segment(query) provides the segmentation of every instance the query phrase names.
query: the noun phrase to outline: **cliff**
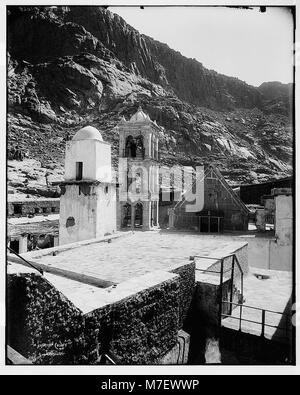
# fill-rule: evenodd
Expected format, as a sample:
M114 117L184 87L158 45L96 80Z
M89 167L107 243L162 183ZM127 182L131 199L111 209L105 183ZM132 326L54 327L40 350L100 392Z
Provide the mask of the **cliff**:
M90 124L100 129L105 138L113 144L114 164L117 160L118 134L114 128L122 116L128 117L135 112L139 104L162 127L161 140L162 163L171 165L175 163L193 165L205 161L214 162L230 182L257 182L292 174L292 87L274 83L262 84L258 89L236 78L226 76L205 68L200 62L183 56L166 45L139 33L120 17L101 7L21 7L13 6L8 9L8 149L17 144L28 153L28 157L40 160L43 166L52 168L54 176L57 167L61 172L66 134L72 135L82 126Z

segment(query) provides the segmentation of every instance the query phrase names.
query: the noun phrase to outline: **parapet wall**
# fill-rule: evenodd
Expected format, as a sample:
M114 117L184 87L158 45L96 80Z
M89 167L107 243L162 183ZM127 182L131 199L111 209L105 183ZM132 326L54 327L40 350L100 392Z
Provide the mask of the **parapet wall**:
M79 309L48 281L36 271L8 274L8 344L34 363L39 364L97 364L101 354L108 351L113 353L118 358L118 364L155 364L176 345L179 327L179 306L180 276L162 272L164 279L149 287L112 303L105 304L101 307L86 313Z
M83 339L84 320L79 310L65 298L40 275L36 273L9 274L7 278L7 301L8 320L7 322L8 344L34 363L39 364L70 364L74 361L80 359L80 345Z
M190 310L195 289L195 263L196 262L192 261L173 270L171 272L179 275L179 328L183 328L183 326Z
M105 341L110 341L110 350L118 357L121 364L153 364L176 345L179 326L178 307L179 309L178 296L180 283L178 275L172 279L139 293L99 310L92 312L88 316L96 325L97 321L101 321L101 325L105 327L109 338L101 342L106 346Z

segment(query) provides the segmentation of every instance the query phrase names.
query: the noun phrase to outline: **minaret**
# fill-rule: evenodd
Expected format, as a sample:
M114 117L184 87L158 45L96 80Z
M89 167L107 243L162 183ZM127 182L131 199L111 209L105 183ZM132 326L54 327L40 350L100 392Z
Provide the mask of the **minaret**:
M158 164L159 154L159 127L139 107L138 111L127 121L123 118L118 126L119 132L119 192L117 208L117 221L118 229L138 229L147 230L159 228L158 220L159 200L159 168Z
M71 141L67 141L66 145L65 162L65 181L60 185L61 189L59 231L59 243L60 245L88 239L98 238L116 231L116 185L112 182L111 159L111 145L103 140L100 132L95 127L87 126L78 131Z

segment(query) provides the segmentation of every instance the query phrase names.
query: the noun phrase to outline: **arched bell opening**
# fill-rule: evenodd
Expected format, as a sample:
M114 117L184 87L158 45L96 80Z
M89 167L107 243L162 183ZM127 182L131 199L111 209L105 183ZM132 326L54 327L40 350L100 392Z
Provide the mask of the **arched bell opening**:
M130 136L127 136L125 146L125 157L134 158L136 157L137 149L137 144L135 140L132 135L128 135Z

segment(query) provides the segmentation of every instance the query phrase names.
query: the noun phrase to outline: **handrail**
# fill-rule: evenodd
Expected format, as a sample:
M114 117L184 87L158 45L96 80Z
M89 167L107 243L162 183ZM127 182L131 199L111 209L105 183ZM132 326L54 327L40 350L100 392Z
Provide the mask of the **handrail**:
M196 271L200 271L209 273L220 274L221 272L222 271L215 271L204 269L195 268ZM232 270L231 268L225 271L222 272L224 273L226 273Z
M231 318L237 320L239 320L239 331L241 331L241 327L242 321L252 323L259 325L261 325L261 337L265 337L265 327L267 327L274 328L278 330L285 331L286 335L285 338L289 337L287 336L288 332L292 332L290 328L288 328L287 321L286 322L285 327L268 324L266 322L266 313L277 314L282 316L280 317L287 317L290 315L289 314L282 312L275 311L242 304L233 302L229 302L225 300L222 300L222 305L226 303L227 304L238 306L240 307L240 310L239 317L234 316L227 314L221 313L221 317ZM252 310L260 311L261 313L261 317L262 317L261 321L255 321L247 319L242 317L242 314L243 308L254 309Z
M221 257L209 257L207 256L193 255L194 259L195 257L202 258L217 260L221 261L223 259L230 258L228 257L236 256L236 254L232 253L233 254L229 254L220 258Z
M264 323L264 326L275 328L282 330L286 330L291 331L290 329L279 327L281 326L276 326ZM257 324L262 325L262 322L250 320L243 318L242 317L242 321ZM237 317L225 314L222 314L222 316L229 318L235 319L239 320L239 317Z
M211 257L196 255L190 257L190 260L194 260L195 263L195 258L210 259L221 263L220 271L216 271L204 269L196 268L194 269L206 273L212 273L220 275L220 288L219 311L219 325L221 328L222 319L223 315L222 311L223 305L225 302L230 304L230 315L232 312L232 306L234 305L233 301L234 287L234 270L236 265L240 272L241 284L241 295L243 298L244 278L244 273L237 257L235 253L231 253L221 258ZM223 301L223 285L224 275L229 272L231 272L231 281L230 298L230 302ZM232 258L231 265L230 269L224 270L224 260L228 258Z
M267 312L282 315L289 316L289 314L283 312L279 312L271 310L261 308L252 306L239 303L231 302L230 302L223 300L222 303L230 303L237 306L241 306L243 307L261 311L263 310Z

